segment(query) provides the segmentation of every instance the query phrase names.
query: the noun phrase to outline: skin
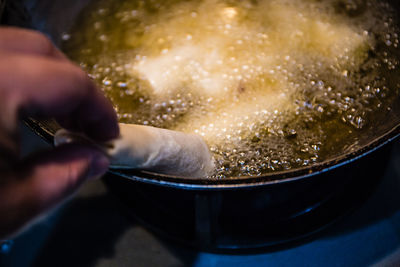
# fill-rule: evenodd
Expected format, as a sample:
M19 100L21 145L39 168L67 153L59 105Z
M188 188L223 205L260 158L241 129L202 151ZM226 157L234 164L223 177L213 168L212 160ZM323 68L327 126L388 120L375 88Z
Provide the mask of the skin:
M18 121L28 116L39 118L55 118L65 128L84 133L96 141L103 142L118 137L119 131L116 115L110 103L82 70L67 59L51 42L48 38L37 32L13 28L0 28L0 215L0 239L4 239L18 232L32 220L55 206L70 196L87 180L100 177L107 171L109 163L108 158L95 148L87 145L77 145L71 144L52 149L48 151L42 151L25 159L21 159L19 153L19 144Z

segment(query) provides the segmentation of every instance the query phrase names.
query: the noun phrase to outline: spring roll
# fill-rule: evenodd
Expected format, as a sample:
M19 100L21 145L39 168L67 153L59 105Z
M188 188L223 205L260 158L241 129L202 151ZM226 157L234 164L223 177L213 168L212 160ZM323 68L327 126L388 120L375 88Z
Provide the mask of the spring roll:
M170 175L201 178L207 177L211 173L214 168L214 164L213 159L208 147L201 137L197 135L153 127L130 124L120 124L120 137L106 144L95 144L110 157L111 163L110 168L117 169L140 169ZM95 143L82 134L61 129L56 134L54 140L56 146L68 143L77 143L88 142L92 144Z

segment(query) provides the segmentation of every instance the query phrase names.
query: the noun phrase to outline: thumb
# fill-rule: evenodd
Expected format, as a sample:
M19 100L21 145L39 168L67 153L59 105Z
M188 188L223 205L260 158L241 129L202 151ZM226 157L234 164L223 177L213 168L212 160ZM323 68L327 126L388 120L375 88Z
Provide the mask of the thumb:
M95 178L101 176L107 171L109 163L108 159L103 153L96 149L88 146L69 144L50 151L38 154L27 160L25 164L17 171L8 175L8 182L4 184L0 184L0 213L3 217L0 221L0 237L13 233L18 230L38 215L54 207L76 191L83 182L90 178Z

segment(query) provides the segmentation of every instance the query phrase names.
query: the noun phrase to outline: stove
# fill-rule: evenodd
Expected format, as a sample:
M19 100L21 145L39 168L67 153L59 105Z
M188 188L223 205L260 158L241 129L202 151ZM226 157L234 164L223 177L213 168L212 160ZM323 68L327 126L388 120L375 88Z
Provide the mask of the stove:
M390 266L400 266L400 142L396 143L394 147L389 165L375 189L358 207L325 229L291 245L239 252L221 253L217 254L196 250L165 239L153 233L129 216L120 200L109 192L102 181L89 182L79 191L73 199L13 240L3 245L0 254L0 266L91 266L95 267L124 266L264 266ZM23 142L24 154L47 145L24 127Z

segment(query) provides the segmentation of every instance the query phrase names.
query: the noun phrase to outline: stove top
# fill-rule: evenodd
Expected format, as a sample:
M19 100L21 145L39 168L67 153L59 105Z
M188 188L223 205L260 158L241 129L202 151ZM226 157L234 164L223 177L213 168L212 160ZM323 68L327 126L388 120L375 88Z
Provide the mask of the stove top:
M301 242L287 247L265 250L249 251L245 253L227 254L215 254L194 250L163 239L149 231L126 215L124 208L116 197L108 192L102 181L90 182L68 203L15 239L9 251L0 253L0 266L91 266L95 267L122 266L264 266L362 266L368 265L385 266L400 266L400 143L396 143L390 163L381 181L371 196L358 208L326 229ZM25 147L28 152L43 146L43 142L25 129L24 134Z

